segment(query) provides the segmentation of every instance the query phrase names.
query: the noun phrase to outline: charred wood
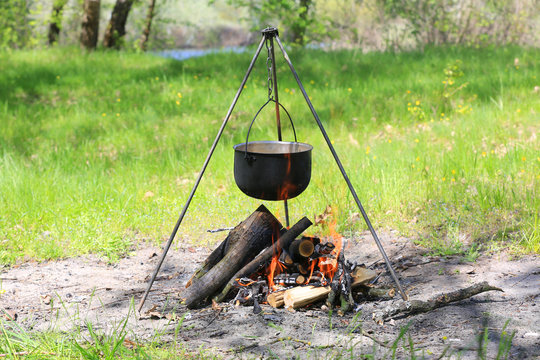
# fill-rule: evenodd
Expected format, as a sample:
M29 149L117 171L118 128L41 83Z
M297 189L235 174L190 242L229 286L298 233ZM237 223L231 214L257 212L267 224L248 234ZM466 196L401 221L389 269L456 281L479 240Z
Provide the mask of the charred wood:
M224 246L227 250L222 259L197 280L193 279L191 285L180 295L183 299L188 308L193 308L200 304L201 302L217 293L222 289L238 270L242 269L254 256L272 244L272 239L279 237L282 226L278 220L262 205L245 220L233 229L229 235L231 237L236 237L236 239L230 239L230 246ZM235 279L243 276L234 276Z
M258 255L246 265L242 267L233 275L229 277L230 279L224 289L214 299L218 302L223 301L233 287L234 285L235 279L241 278L256 273L259 268L267 264L271 259L273 255L279 253L280 250L288 247L292 241L310 226L313 225L311 221L305 217L299 221L280 237L278 241L276 241Z

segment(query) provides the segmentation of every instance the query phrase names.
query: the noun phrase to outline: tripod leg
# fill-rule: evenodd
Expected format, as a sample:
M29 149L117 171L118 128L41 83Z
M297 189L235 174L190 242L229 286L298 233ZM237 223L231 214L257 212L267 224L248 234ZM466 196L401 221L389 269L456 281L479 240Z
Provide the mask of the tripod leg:
M286 52L278 36L275 36L276 40L290 69L293 74L300 89L312 113L331 152L358 207L371 233L382 256L393 279L396 284L401 295L404 300L407 300L407 296L403 290L383 247L368 217L344 168L321 122L319 117L314 108Z
M160 258L149 283L145 292L138 306L138 311L140 312L149 293L157 275L163 263L167 253L172 243L180 225L187 211L192 199L203 176L208 164L219 141L227 123L244 87L264 44L265 38L263 37L250 64L246 73L221 126L208 154L196 181L186 202L173 230Z

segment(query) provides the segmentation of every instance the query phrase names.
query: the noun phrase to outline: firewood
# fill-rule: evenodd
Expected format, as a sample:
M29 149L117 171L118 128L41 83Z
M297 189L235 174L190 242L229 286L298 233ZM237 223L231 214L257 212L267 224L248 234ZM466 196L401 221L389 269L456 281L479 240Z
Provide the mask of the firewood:
M381 311L377 311L373 313L373 318L376 322L381 323L385 320L397 316L395 315L406 316L415 314L428 312L435 309L449 305L451 303L466 299L483 292L494 290L499 291L503 291L502 289L490 285L486 282L482 282L473 285L466 288L457 290L449 293L444 293L434 297L426 301L416 300L405 301L401 300L397 304L387 307Z
M305 276L302 275L297 273L282 273L276 276L275 276L273 280L275 284L281 284L286 286L289 285L302 285L306 280Z
M290 256L294 262L301 262L313 254L315 246L312 241L307 238L300 238L302 239L297 239L292 242L289 247L289 252Z
M278 238L282 227L281 223L262 205L245 220L233 229L228 237L236 237L237 239L229 240L228 250L219 262L198 279L194 279L191 284L180 296L184 301L188 308L194 308L204 300L214 295L222 289L236 272L244 267L245 264L252 260L254 256L272 244L272 239Z
M300 287L296 287L285 291L283 297L284 304L286 308L291 308L296 309L323 299L328 296L331 290L329 286L325 287L302 286Z
M355 268L351 274L353 280L351 284L351 288L355 288L368 283L373 280L377 276L377 272L373 270L358 266L358 267Z
M385 300L389 300L394 298L396 292L394 288L381 288L369 287L364 285L360 285L355 288L356 293L360 293L366 298L370 299Z
M219 302L223 301L229 292L234 286L235 280L253 274L262 266L269 262L274 254L279 253L280 249L287 248L293 240L309 227L313 223L308 219L304 217L294 225L286 232L280 236L278 241L276 241L258 255L246 265L236 272L230 279L225 287L221 292L221 293L214 297L215 301Z
M280 256L279 261L282 262L285 266L289 266L294 264L294 262L290 256L289 256L287 252L283 251L282 252Z
M278 292L274 292L270 294L267 296L267 300L268 304L275 308L278 308L284 305L284 295L285 291L280 291Z

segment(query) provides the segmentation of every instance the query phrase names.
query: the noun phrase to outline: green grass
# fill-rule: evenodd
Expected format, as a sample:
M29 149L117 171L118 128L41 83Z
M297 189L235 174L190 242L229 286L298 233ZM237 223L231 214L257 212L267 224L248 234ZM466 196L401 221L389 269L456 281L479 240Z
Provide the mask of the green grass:
M219 54L178 62L150 55L99 51L87 54L75 49L55 49L0 53L0 263L9 264L22 259L47 259L97 252L113 260L144 242L158 243L168 238L253 54ZM469 253L471 248L511 247L519 252L539 252L540 164L539 128L540 92L534 90L540 83L540 50L514 47L473 49L448 47L401 54L306 50L289 54L376 229L396 229L439 253ZM265 60L262 55L227 127L180 230L181 241L212 245L223 236L206 234L206 229L237 225L261 202L246 197L236 188L232 174L233 145L244 141L250 119L267 98ZM318 214L330 203L338 211L339 230L348 235L366 228L362 221L354 220L357 209L299 91L282 59L278 57L279 98L293 116L299 140L314 145L312 183L302 195L290 201L291 219ZM252 140L275 140L275 123L270 109L259 117L252 132ZM282 218L284 213L281 203L267 202L267 206ZM444 73L456 63L464 75ZM284 124L284 139L293 139L289 126Z
M254 354L247 353L245 348L241 347L226 349L205 349L201 347L197 350L190 350L178 335L182 332L182 320L177 324L173 335L168 331L156 331L146 340L140 339L126 326L131 315L129 313L119 324L109 326L109 331L102 330L87 322L84 327L78 325L69 333L59 331L55 329L40 332L30 331L20 326L16 322L0 319L0 356L10 359L83 359L87 360L112 359L194 359L202 360L220 359L227 355L235 355L239 358L255 358ZM334 341L329 341L329 346L316 345L309 341L298 339L292 334L283 333L279 341L282 346L289 346L296 349L301 346L300 350L292 350L290 356L311 359L430 359L437 355L439 359L462 358L464 351L454 349L449 345L435 354L432 346L416 344L409 331L410 322L401 329L393 341L384 341L362 330L362 323L357 313L352 319L350 325L345 328L331 330L335 335ZM468 345L473 349L477 346L477 359L495 358L500 360L508 357L516 331L507 328L511 320L507 320L499 335L496 351L488 350L489 332L487 327L481 328L476 340L472 339ZM372 347L361 346L363 337L369 338L372 342ZM266 350L273 356L271 343ZM447 340L445 335L441 341Z

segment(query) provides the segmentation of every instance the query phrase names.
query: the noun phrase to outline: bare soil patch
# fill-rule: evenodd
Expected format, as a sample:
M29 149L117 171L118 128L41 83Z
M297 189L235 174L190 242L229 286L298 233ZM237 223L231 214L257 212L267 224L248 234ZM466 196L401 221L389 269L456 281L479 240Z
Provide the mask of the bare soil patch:
M420 357L437 358L444 352L447 357L476 358L479 345L478 338L484 328L488 331L488 356L495 356L505 322L510 321L505 331L509 334L516 331L509 357L517 359L540 358L540 264L538 256L528 256L511 260L506 254L482 255L473 263L468 263L457 257L431 257L409 240L391 233L380 233L381 240L410 298L423 300L483 281L503 289L504 293L492 291L480 294L468 299L427 313L390 320L381 325L371 319L374 312L399 301L399 296L389 301L359 301L357 313L349 313L342 317L323 311L319 304L294 312L263 305L263 313L254 315L251 307L235 307L228 304L196 310L188 310L178 302L180 292L192 274L212 249L181 244L170 251L140 317L133 315L133 299L137 305L162 249L149 247L139 249L132 255L111 266L94 255L40 263L24 263L2 271L0 303L4 318L14 317L16 322L32 331L54 329L68 332L91 321L97 329L107 332L129 315L129 339L144 341L159 331L164 341L176 339L194 351L203 348L227 358L330 358L351 350L352 358L375 353L375 358L383 358L389 351L382 343L395 341L403 327L409 324L406 340L410 334ZM383 272L386 268L369 233L347 241L346 257ZM392 285L392 279L385 273L375 285L386 288ZM401 345L397 356L411 357ZM151 308L155 308L151 314L143 314Z

